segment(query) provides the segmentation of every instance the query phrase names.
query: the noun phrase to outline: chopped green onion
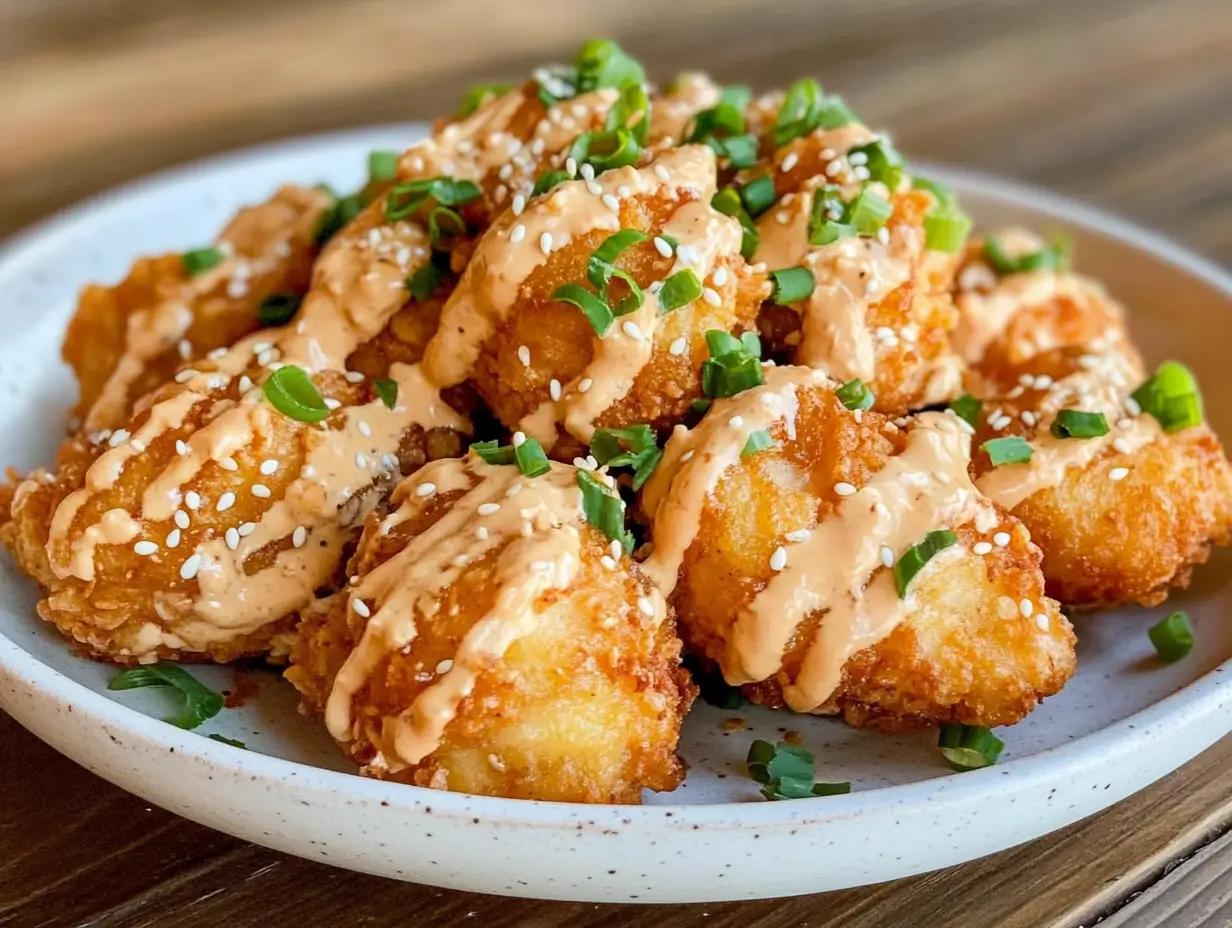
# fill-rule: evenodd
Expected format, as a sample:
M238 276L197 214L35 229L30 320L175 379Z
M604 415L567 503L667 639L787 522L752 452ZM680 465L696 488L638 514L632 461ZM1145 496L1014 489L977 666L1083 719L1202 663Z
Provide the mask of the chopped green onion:
M745 130L745 119L741 108L720 102L716 107L698 112L684 134L683 143L690 144L710 141L743 134Z
M711 206L722 214L735 218L739 221L742 229L742 237L741 254L747 260L751 260L759 244L759 234L753 221L745 209L739 193L733 188L729 187L719 191L712 197Z
M1106 435L1110 430L1103 412L1087 412L1071 409L1063 409L1058 411L1051 426L1051 434L1058 438L1091 438Z
M670 312L681 307L692 303L702 295L703 289L701 282L691 269L684 269L670 276L663 284L658 296L659 303L663 312Z
M315 241L318 246L322 246L341 229L348 224L362 211L366 204L365 198L358 194L341 197L335 197L334 203L321 217L315 235Z
M942 207L934 210L925 215L923 223L925 234L925 247L930 250L951 253L956 253L962 249L972 226L970 217L953 207Z
M891 194L897 190L902 179L904 164L903 158L893 147L888 138L880 138L872 142L852 148L847 154L848 161L854 165L860 160L853 155L864 155L864 165L868 168L870 180L885 184Z
M746 85L733 84L724 86L720 91L719 97L720 105L728 106L742 112L748 107L752 97L751 88Z
M396 407L399 388L398 381L387 378L380 378L372 381L372 387L374 391L388 409L392 410Z
M1068 256L1062 243L1053 241L1039 251L1015 257L1010 256L997 238L990 236L984 242L984 255L990 266L1001 276L1043 269L1064 270L1068 264Z
M302 368L292 365L286 365L276 370L268 377L263 386L264 395L277 410L293 420L309 423L319 422L327 418L331 413L309 376Z
M767 430L757 430L750 434L741 452L741 457L747 457L760 451L775 447L775 443Z
M629 81L621 86L620 95L617 101L610 109L605 121L606 130L627 129L632 132L633 138L639 145L644 146L647 140L650 125L649 120L650 104L644 87L638 82ZM628 125L630 118L639 113L641 118L632 126Z
M995 764L1005 745L990 729L982 726L970 726L958 724L946 724L941 727L938 740L938 746L943 757L951 768L960 771L965 771L987 767Z
M896 587L900 598L905 598L907 590L911 582L931 559L944 549L956 543L958 537L949 529L940 529L928 533L921 542L908 549L894 564L893 575Z
M436 251L428 262L414 273L406 282L406 286L414 299L420 301L428 300L450 276L449 256L446 252Z
M620 542L626 553L631 553L633 546L633 538L624 527L625 503L587 470L577 469L577 480L582 496L582 508L585 519L605 534L608 538Z
M537 439L528 437L519 444L514 445L514 456L515 462L521 474L526 477L533 478L548 472L550 468L550 464L540 443Z
M729 137L721 140L712 137L706 141L719 157L726 157L733 168L742 169L754 166L758 159L758 143L756 137L750 134Z
M183 729L193 729L219 713L225 704L221 694L208 688L183 668L175 664L160 661L154 664L127 668L108 682L108 689L116 691L150 687L167 687L175 689L183 699L179 712L162 720Z
M507 466L515 463L516 459L515 450L512 445L502 446L495 440L472 443L468 449L477 455L487 464L497 466Z
M699 690L700 697L708 704L721 709L732 710L739 709L746 703L739 687L735 687L726 683L718 667L711 668L704 665L701 660L690 654L684 657L682 664L690 673Z
M749 331L742 333L738 338L723 330L707 330L705 337L710 355L715 358L732 353L745 353L759 359L761 355L761 341L755 332Z
M774 179L768 175L761 176L743 185L739 191L741 199L749 215L753 218L757 218L773 206L776 201Z
M471 180L459 180L449 177L436 177L415 180L395 185L386 195L385 218L392 222L407 218L419 209L427 200L433 200L440 207L453 207L468 203L482 196L480 188Z
M638 143L632 130L622 128L620 129L589 132L579 135L568 150L567 156L575 159L578 164L591 164L598 173L611 169L635 164L641 154L641 147Z
M833 129L855 122L855 116L839 97L823 97L820 85L813 78L804 78L789 87L772 132L772 139L775 147L781 147L796 138L807 135L819 128Z
M624 280L630 291L630 295L624 298L618 306L610 307L614 315L621 316L640 308L644 300L643 291L628 272L614 266L613 262L630 246L649 240L649 236L636 229L624 229L610 236L593 252L588 261L587 273L588 279L596 288L601 299L611 306L608 290L612 277Z
M578 94L579 90L577 85L578 79L576 68L557 66L553 66L536 73L536 81L537 85L536 96L544 106L550 108L561 100L570 98Z
M977 427L982 408L981 402L971 394L964 394L950 403L949 408L960 418L966 422L973 428Z
M771 287L770 299L780 305L787 305L808 299L815 290L815 278L812 271L803 267L795 267L770 271Z
M709 409L713 401L707 398L697 398L691 402L691 409L696 413L704 415Z
M893 206L885 199L866 187L848 207L848 221L860 234L868 236L875 235L886 223L893 212Z
M1159 657L1166 662L1174 662L1186 656L1192 649L1195 643L1193 631L1188 615L1183 611L1176 611L1148 629L1148 635Z
M227 255L221 250L215 246L187 251L180 255L181 264L185 272L191 277L212 269L221 263Z
M773 744L759 739L752 742L746 758L746 765L750 777L763 785L762 792L765 797L772 800L808 798L816 796L840 795L850 792L850 782L815 783L814 759L812 753L801 747L784 742Z
M640 490L660 462L663 453L657 444L656 435L649 425L641 424L621 429L602 428L595 431L591 444L591 452L599 463L611 467L630 467L634 469L633 490Z
M730 397L765 382L760 360L760 341L754 332L745 332L739 340L721 330L710 330L705 334L711 357L704 362L701 368L702 391L707 397L720 398Z
M866 410L872 408L876 398L871 390L858 377L845 384L835 391L837 397L842 404L850 410Z
M302 299L300 294L292 292L279 292L267 296L257 308L257 321L264 327L282 326L290 322L298 310Z
M459 214L453 210L446 207L435 207L429 215L428 226L430 242L434 247L465 232L465 224Z
M464 118L471 115L487 102L508 92L510 85L503 83L482 83L474 86L467 91L455 113L455 118Z
M382 151L378 150L370 152L368 160L369 183L385 183L393 180L397 175L399 153L394 151Z
M640 84L645 82L645 73L641 64L631 57L615 42L609 39L593 39L584 43L575 60L578 93L583 93L605 87L619 87L631 81Z
M994 467L1010 464L1031 462L1032 456L1032 446L1023 438L1019 436L1006 436L987 440L980 445L980 449L987 453Z
M246 745L243 741L232 739L216 733L210 733L207 737L212 740L238 748L242 749L246 749Z
M537 178L531 194L532 198L536 197L553 189L559 184L568 181L572 179L567 172L559 170L551 170L542 174Z
M912 179L912 188L924 190L932 194L938 206L943 207L949 206L955 202L955 197L949 187L937 181L916 175Z
M1160 365L1155 374L1135 391L1132 396L1142 410L1156 418L1163 429L1169 434L1199 425L1203 420L1203 404L1196 378L1190 369L1177 361L1167 361Z
M570 283L559 287L551 294L551 299L573 305L580 309L592 326L596 334L601 338L605 336L613 324L615 316L608 304L597 295L578 284Z

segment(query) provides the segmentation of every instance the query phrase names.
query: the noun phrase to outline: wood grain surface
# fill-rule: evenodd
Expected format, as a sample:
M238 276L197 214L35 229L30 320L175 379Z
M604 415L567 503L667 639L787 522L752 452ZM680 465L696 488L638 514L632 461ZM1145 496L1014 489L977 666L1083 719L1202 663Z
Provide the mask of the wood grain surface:
M618 3L580 0L296 0L1 0L0 5L0 236L93 192L156 169L243 144L359 124L434 117L476 80L518 76L543 59L564 59L590 34L615 35L663 80L684 64L766 88L808 72L845 96L869 123L892 127L898 145L913 158L954 163L1029 180L1125 213L1226 263L1232 262L1232 8L1228 0L982 0L627 0ZM1207 928L1229 924L1232 839L1220 836L1231 821L1232 741L1223 742L1165 780L1106 812L1018 849L930 875L858 890L781 901L643 908L514 901L390 882L321 866L262 849L179 819L92 776L0 716L0 926L393 926L420 924L631 926L812 926L820 928L909 928L957 925L1031 928L1090 925Z

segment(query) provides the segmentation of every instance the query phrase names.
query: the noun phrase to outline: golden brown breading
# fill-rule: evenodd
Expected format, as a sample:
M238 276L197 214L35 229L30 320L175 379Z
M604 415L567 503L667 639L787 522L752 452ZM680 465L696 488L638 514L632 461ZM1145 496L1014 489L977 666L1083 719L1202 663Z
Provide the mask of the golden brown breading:
M373 617L363 618L344 592L304 617L286 676L300 691L307 711L323 712L340 670L363 635L374 636L379 622L407 645L381 649L348 703L344 749L370 775L455 791L553 801L638 803L643 789L673 790L683 777L683 765L674 753L680 723L692 699L694 688L678 665L680 646L660 597L654 617L640 607L657 594L627 555L613 563L608 539L587 523L578 523L574 469L556 464L552 473L524 480L513 466L493 467L472 460L432 464L402 484L403 509L384 521L371 517L349 571L360 578L352 588ZM539 544L527 557L550 558L554 543L562 537L579 548L575 571L564 586L539 592L526 604L531 620L500 655L481 655L468 664L464 655L490 626L522 621L507 599L509 585L526 582L523 575L503 579L502 564ZM523 521L516 513L476 513L476 501L496 479L503 500L506 482L526 487L507 507L527 505L534 532L502 531ZM474 555L461 568L447 562L425 582L393 559L432 557L431 550L460 540ZM558 511L545 510L536 494L540 481L552 483L565 505ZM384 595L370 596L370 579L387 563L394 573ZM443 695L453 676L473 670L476 675L454 701ZM398 725L429 753L407 758ZM439 732L431 733L433 699L444 700ZM441 489L425 496L414 489L426 483ZM451 481L466 469L460 487Z
M285 186L263 203L241 209L220 234L216 244L227 253L221 263L192 277L177 254L138 259L125 279L115 286L89 285L82 291L77 309L68 326L62 350L64 360L72 366L80 384L80 400L74 412L91 432L117 427L130 414L133 401L169 381L181 364L228 345L260 327L256 309L274 293L303 295L317 251L316 231L333 198L322 189Z
M847 658L833 694L812 711L839 713L852 725L896 731L944 721L986 725L1012 724L1025 716L1041 699L1058 691L1075 670L1074 634L1055 603L1044 595L1039 552L1016 519L984 502L975 514L950 523L959 541L935 571L926 570L910 590L911 606L888 634ZM684 555L673 600L685 642L728 672L744 658L734 628L748 625L748 610L784 566L805 555L810 535L839 515L845 499L875 480L886 464L905 452L909 435L873 411L855 414L841 406L830 388L804 384L795 391L797 406L791 432L784 420L769 428L775 447L737 458L706 495L697 532ZM828 618L824 607L806 614L784 649L779 670L745 688L751 699L772 705L784 705L783 685L798 683L806 653ZM652 478L649 497L661 516L682 485L653 486L671 471ZM731 401L717 401L706 417L732 415ZM878 564L865 588L886 580ZM696 456L715 454L713 446L696 447ZM846 557L845 549L826 552L832 560ZM821 588L815 578L803 581L809 591ZM661 538L656 522L652 526L656 550ZM942 479L920 473L918 480ZM914 513L930 504L917 501Z

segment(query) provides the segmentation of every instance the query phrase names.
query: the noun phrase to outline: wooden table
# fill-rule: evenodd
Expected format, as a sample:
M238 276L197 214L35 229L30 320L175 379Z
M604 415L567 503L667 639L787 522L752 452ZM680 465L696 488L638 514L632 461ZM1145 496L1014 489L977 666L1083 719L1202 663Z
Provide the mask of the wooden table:
M1232 264L1232 4L1224 0L1034 0L1030 2L871 0L631 0L622 3L569 0L377 0L269 2L250 0L6 0L0 7L0 235L113 183L189 158L274 137L363 123L431 117L446 110L473 80L523 74L542 59L568 57L589 34L615 35L665 79L677 62L710 69L721 79L770 86L807 72L818 75L875 125L892 126L900 148L914 157L983 168L1042 184L1122 212ZM1222 835L1232 817L1232 740L1226 740L1162 782L1089 821L996 857L897 883L788 901L644 908L516 901L402 884L331 869L247 844L172 816L94 777L0 716L0 926L390 926L412 924L808 926L1090 926L1103 914L1107 925L1217 926L1232 921L1232 835Z

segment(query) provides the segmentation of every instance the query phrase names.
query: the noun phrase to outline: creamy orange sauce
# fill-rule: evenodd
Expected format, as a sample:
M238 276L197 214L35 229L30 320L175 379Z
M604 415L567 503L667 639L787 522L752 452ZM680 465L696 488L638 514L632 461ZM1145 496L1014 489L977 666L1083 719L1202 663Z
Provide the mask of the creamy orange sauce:
M882 550L888 548L895 560L932 530L996 516L991 506L970 482L970 434L951 413L921 413L910 422L905 449L888 460L869 482L841 500L836 511L811 530L805 540L792 543L765 588L743 607L726 640L721 666L728 683L739 684L768 679L781 672L784 650L798 626L812 613L825 612L795 679L783 680L784 699L796 711L814 711L824 704L839 684L842 666L851 655L883 639L916 607L911 594L900 600ZM651 517L653 551L644 566L667 594L673 589L685 553L698 534L702 509L727 468L737 462L750 433L781 421L792 435L799 389L834 388L817 372L802 368L768 369L765 384L716 403L694 431L678 426L667 446L664 459L647 485L642 504ZM928 563L925 572L938 570L964 550L956 545Z
M670 93L654 98L651 109L650 138L653 144L663 145L680 144L690 124L700 111L714 107L719 103L721 88L711 80L708 75L698 72L683 72L673 81Z
M253 363L267 370L291 363L313 373L345 370L345 359L358 345L376 336L407 299L404 281L428 256L426 233L416 224L384 222L382 203L374 204L330 242L315 266L312 287L294 323L247 337L214 361L214 370L186 371L178 391L154 402L145 425L104 453L89 468L82 488L67 497L54 515L47 548L58 576L94 581L96 546L130 542L142 529L195 509L186 502L192 482L207 464L220 462L258 442L279 414L265 399ZM378 398L363 406L342 408L319 426L303 425L304 465L285 493L238 537L215 537L194 547L159 547L155 555L182 563L181 578L196 585L197 591L170 591L155 604L159 615L169 626L166 642L197 649L253 631L308 602L336 565L343 541L351 535L380 495L369 490L398 474L397 448L404 431L414 425L470 432L468 422L443 403L418 366L394 364L389 376L399 384L398 401L392 411ZM111 511L98 523L76 531L67 561L58 557L63 541L72 536L76 514L89 499L113 486L129 460L158 437L181 426L187 413L201 402L209 405L206 424L185 438L179 455L144 489L139 512ZM283 546L270 567L248 574L244 563L271 542ZM216 391L241 375L249 382L237 401L216 398ZM222 499L197 503L222 508Z
M445 387L460 382L470 375L484 346L518 303L520 286L533 271L550 260L550 253L568 246L577 237L596 230L615 232L621 228L619 217L609 204L624 196L666 196L683 202L663 231L680 239L675 262L667 276L688 267L704 282L719 258L740 253L741 234L738 222L708 206L717 184L715 156L706 146L689 146L668 151L642 169L627 167L605 172L591 181L568 181L528 205L522 214L504 213L484 236L460 282L443 309L440 328L425 350L424 368L431 380ZM617 320L603 338L596 337L593 361L561 391L561 399L548 401L520 424L520 428L549 447L556 441L558 423L580 440L589 443L597 416L630 392L636 376L650 358L661 312L656 290L648 289L642 308Z
M228 255L216 267L186 279L156 305L135 312L127 319L125 349L100 393L84 418L83 427L88 433L114 427L128 415L132 388L152 360L174 350L189 332L197 318L194 308L207 296L235 281L235 297L228 291L224 298L242 303L249 290L248 279L257 279L273 271L295 252L303 250L312 239L321 218L332 199L324 190L285 186L266 202L240 211L220 234L216 244ZM235 238L261 242L263 247L256 253L237 255L230 243Z
M484 669L501 660L511 644L536 631L543 596L570 588L578 569L582 550L580 496L574 467L554 463L550 472L534 478L523 477L516 466L492 466L473 456L430 463L400 485L394 497L400 508L382 523L382 533L422 512L436 494L466 490L437 522L411 539L403 550L368 574L346 593L349 607L368 618L359 642L339 672L326 705L326 725L340 742L364 737L380 750L374 766L394 772L419 763L439 746L445 730ZM432 616L441 606L441 593L458 579L468 564L495 557L494 606L464 635L449 666L401 712L373 723L354 718L353 701L383 660L395 652L415 646L418 616ZM667 606L656 590L651 597L657 622L665 619Z

